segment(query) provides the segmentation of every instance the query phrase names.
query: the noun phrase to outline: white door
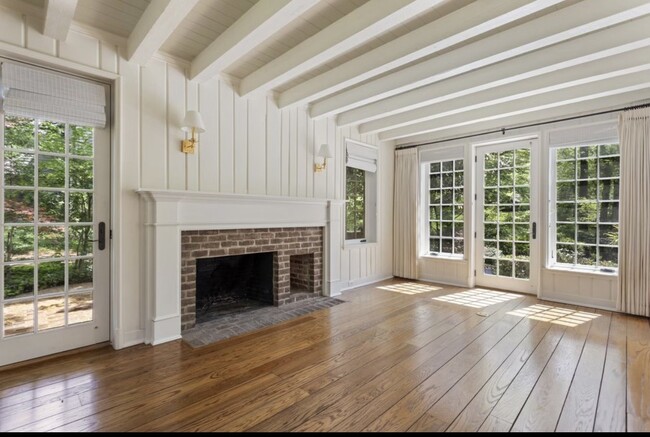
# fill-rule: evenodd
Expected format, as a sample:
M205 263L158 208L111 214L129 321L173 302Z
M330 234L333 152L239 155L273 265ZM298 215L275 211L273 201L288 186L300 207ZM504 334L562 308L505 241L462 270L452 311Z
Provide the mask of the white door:
M0 112L0 142L4 168L1 188L2 204L0 213L3 270L0 280L4 292L0 296L1 311L0 316L0 366L109 340L110 178L110 128L96 129L14 116Z
M527 140L517 142L479 147L476 150L477 161L476 168L477 193L476 206L476 284L481 286L528 293L537 293L539 266L538 243L539 239L537 189L531 185L531 181L536 180L535 151L539 150L538 140Z

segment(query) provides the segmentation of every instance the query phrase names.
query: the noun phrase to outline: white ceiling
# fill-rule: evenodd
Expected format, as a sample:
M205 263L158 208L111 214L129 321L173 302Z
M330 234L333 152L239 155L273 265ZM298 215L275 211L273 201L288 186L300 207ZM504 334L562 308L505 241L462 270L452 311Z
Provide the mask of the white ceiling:
M155 49L188 62L188 75L201 81L218 74L233 78L241 95L273 91L280 106L309 105L312 117L336 116L339 125L356 125L363 133L378 133L381 139L403 143L447 138L451 136L630 103L650 99L650 0L209 0L78 0L74 17L76 22L127 38L128 53L143 64ZM44 0L23 0L25 13L46 16ZM18 7L17 0L0 0ZM52 5L71 0L49 0Z

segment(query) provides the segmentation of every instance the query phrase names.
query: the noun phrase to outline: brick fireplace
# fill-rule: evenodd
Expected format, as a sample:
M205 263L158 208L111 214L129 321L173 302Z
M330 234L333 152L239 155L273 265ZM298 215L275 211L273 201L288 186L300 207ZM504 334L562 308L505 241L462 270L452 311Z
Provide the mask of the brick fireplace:
M142 282L146 297L143 307L145 315L144 334L146 343L156 345L181 338L182 329L192 325L192 291L196 289L196 266L201 263L200 280L202 288L204 268L216 268L215 264L228 265L224 258L257 253L264 267L257 267L258 260L253 262L256 277L267 277L268 256L274 257L277 276L276 297L267 299L280 305L315 293L330 296L338 295L343 284L340 280L341 270L341 248L343 244L343 200L298 198L292 197L142 189L137 191L141 197L141 215L144 231L143 251L141 255ZM245 297L256 298L254 290ZM268 284L262 291L268 296ZM214 269L208 278L213 279Z
M285 228L202 230L181 231L181 330L187 330L196 324L197 272L197 260L201 259L263 253L271 253L273 257L273 304L278 306L322 294L323 262L323 227L291 227Z

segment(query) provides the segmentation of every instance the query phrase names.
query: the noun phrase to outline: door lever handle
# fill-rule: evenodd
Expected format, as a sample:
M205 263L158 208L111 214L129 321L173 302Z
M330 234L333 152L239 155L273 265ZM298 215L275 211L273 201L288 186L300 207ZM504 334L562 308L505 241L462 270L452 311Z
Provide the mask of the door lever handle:
M98 239L92 240L90 241L93 242L98 242L98 249L100 250L104 250L106 245L106 227L105 222L100 222L98 226L98 230L99 236L98 234Z

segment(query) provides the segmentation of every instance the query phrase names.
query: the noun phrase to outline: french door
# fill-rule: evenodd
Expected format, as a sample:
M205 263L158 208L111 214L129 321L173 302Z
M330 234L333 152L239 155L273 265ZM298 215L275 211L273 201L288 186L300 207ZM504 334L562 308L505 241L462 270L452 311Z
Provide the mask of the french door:
M530 184L535 179L536 167L534 151L539 149L537 139L517 142L478 147L476 169L477 192L476 207L476 285L528 293L537 293L539 266L538 244L539 238L538 219L537 184Z
M16 362L109 340L109 274L110 141L109 128L98 129L4 114L0 112L0 150L4 164L1 191L2 203L0 215L3 269L0 281L2 287L0 321L0 365Z

